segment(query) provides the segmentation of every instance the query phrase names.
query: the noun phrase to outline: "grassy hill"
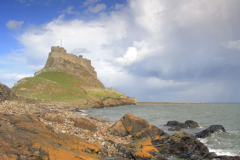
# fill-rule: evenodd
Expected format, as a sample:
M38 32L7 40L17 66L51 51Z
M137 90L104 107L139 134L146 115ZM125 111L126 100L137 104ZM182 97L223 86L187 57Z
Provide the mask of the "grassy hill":
M102 99L106 97L110 97L117 98L121 97L125 95L112 89L89 88L83 89L82 87L87 85L85 83L80 80L77 79L70 75L60 72L44 72L34 77L31 77L25 78L19 81L17 85L12 88L17 94L30 98L34 98L53 101L63 101L73 99L86 99L90 97L94 99Z

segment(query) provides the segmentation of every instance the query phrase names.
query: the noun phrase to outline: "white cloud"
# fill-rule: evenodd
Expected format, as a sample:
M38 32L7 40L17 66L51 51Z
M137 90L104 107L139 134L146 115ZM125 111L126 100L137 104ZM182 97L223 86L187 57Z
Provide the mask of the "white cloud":
M215 102L223 100L224 102L224 99L229 97L230 93L230 92L222 82L217 82L211 83L200 83L192 85L191 88L185 89L181 91L175 92L172 93L172 95L180 99L186 99L186 97L192 101L190 102Z
M3 73L1 77L3 79L11 79L17 81L23 78L32 76L32 74L26 74L12 73Z
M106 5L102 3L103 4L98 4L94 7L90 6L91 7L88 7L87 11L94 13L96 13L106 10Z
M195 74L195 68L212 75L211 71L206 72L206 66L212 67L213 60L218 61L222 60L214 57L220 56L214 52L219 49L210 42L207 47L203 44L208 42L208 38L217 43L212 37L218 39L219 34L213 33L222 33L227 29L222 26L229 26L233 23L227 23L230 15L235 11L231 6L237 6L240 2L235 0L231 1L221 0L190 0L169 1L161 0L128 0L126 6L115 4L115 11L101 12L106 10L106 4L96 4L100 0L86 0L83 7L88 8L88 12L96 13L97 17L90 14L80 16L85 18L66 19L63 14L50 22L37 26L32 26L24 30L24 32L16 36L17 39L23 47L21 51L10 55L14 58L28 65L30 69L36 69L40 66L45 64L51 46L59 46L61 37L63 40L63 47L69 52L76 54L82 53L84 57L91 60L93 66L97 71L99 79L108 87L120 87L128 86L129 88L135 85L135 88L145 88L138 84L144 84L151 89L156 88L165 89L169 87L176 88L186 87L185 83L190 83L188 78L184 83L176 79L187 78L191 77L198 78L198 70ZM181 98L192 94L195 88L200 92L189 97L198 96L207 92L207 84L204 91L198 84L191 83L193 89L187 89L177 92L173 96ZM229 41L225 47L231 49L239 49L239 41L233 42ZM69 6L64 13L74 13L73 7ZM219 83L218 86L208 85L214 89L218 91L222 91ZM131 65L136 63L136 67L141 67L146 73L142 74L141 68L134 69L135 65ZM194 48L200 45L199 50ZM91 16L89 19L85 20L87 16ZM209 51L209 46L214 49ZM211 94L217 94L215 91ZM155 78L160 76L166 77ZM215 32L219 30L223 32ZM199 38L201 34L202 39ZM226 41L225 39L220 41Z
M125 65L127 66L132 64L136 62L140 62L147 58L151 57L156 54L162 54L160 53L163 47L161 46L152 46L148 43L144 41L138 42L139 41L134 41L132 47L128 47L128 48L125 54L121 57L116 58L114 61L115 62L120 65L124 66Z
M240 40L236 41L229 41L226 43L222 43L225 48L229 49L233 49L240 50Z
M123 9L125 6L122 4L117 4L119 3L115 4L115 9L118 10Z
M77 14L78 12L77 11L73 11L74 6L73 8L73 6L68 6L67 9L64 10L63 13L73 14Z
M29 65L28 64L27 69L33 71L37 71L43 68L45 66L43 65Z
M72 51L70 52L73 54L78 55L82 53L90 53L90 51L89 51L85 48L77 48Z
M155 77L149 77L148 79L147 77L146 84L149 88L159 88L172 87L176 87L186 85L188 84L185 82L176 82L173 80L163 80L159 78Z
M104 61L100 61L99 63L99 67L97 68L96 69L98 76L98 78L104 82L104 85L107 87L120 87L118 88L125 87L130 87L131 89L136 82L136 77L130 74L125 70L120 67L116 66L111 63L106 62Z
M87 0L84 2L84 6L92 5L93 4L101 0Z
M134 17L136 24L145 29L149 32L153 34L155 34L162 30L162 26L163 21L162 16L164 15L163 10L164 12L164 7L162 2L158 0L153 0L149 1L143 0L130 0L129 3L130 8L134 15ZM160 36L162 35L157 35Z
M25 21L21 21L9 20L6 24L6 25L8 28L13 30L20 29L22 25L24 22Z

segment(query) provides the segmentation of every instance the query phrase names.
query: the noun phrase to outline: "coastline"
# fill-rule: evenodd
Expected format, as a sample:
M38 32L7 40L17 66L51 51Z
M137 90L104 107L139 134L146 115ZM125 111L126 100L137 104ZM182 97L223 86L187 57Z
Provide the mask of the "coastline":
M137 104L207 104L209 103L201 102L137 102Z
M149 137L136 140L133 135L122 136L110 134L110 128L116 127L121 130L115 123L86 115L84 109L92 108L89 106L75 106L65 103L61 103L49 104L45 103L35 104L28 104L15 101L4 101L0 103L0 144L4 147L0 152L0 158L5 157L15 159L19 156L26 159L30 157L42 157L46 156L50 159L66 159L66 156L72 156L73 160L75 156L82 156L82 159L108 159L112 157L113 159L122 158L132 159L126 153L133 149L132 148L137 147L133 154L141 159L148 159L155 155L156 157L166 159L159 152L164 150L161 146L165 146L169 149L172 147L177 147L180 140L185 140L190 138L193 144L197 143L197 148L202 145L202 149L208 151L204 145L191 135L184 132L178 132L173 135L164 134L162 137L167 142L160 141L159 136ZM85 119L84 124L89 125L87 123L96 125L96 131L91 131L74 125L80 119ZM231 158L236 159L232 156L218 156L214 153L210 152L206 152L207 159L212 156L221 159ZM155 131L161 131L152 125L147 128L147 134L159 134ZM4 130L2 129L4 126L12 130L14 127L17 132L8 132L4 136ZM30 134L27 139L19 139L20 133ZM15 148L17 142L20 141L18 145L29 145L29 141L32 146L29 147ZM167 145L168 139L175 142L176 146ZM201 156L195 151L188 156ZM166 156L176 156L175 153L170 153ZM141 148L144 143L144 148L151 149L146 151ZM39 140L32 139L34 136L38 136ZM36 153L28 150L36 150L36 146L38 148ZM142 118L132 117L135 121ZM183 141L185 146L189 143ZM154 147L158 147L158 151ZM154 149L155 153L151 153ZM145 121L143 118L141 121ZM10 140L6 139L10 137ZM9 149L12 152L8 152Z

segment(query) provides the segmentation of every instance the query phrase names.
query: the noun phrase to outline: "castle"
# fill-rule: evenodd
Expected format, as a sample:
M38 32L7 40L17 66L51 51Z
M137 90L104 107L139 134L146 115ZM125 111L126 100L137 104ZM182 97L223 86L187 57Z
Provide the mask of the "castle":
M51 48L51 52L49 53L49 57L59 58L63 58L65 60L69 61L73 63L78 64L82 66L90 73L96 77L97 77L97 74L94 68L94 67L91 66L91 60L89 60L85 58L82 57L82 55L79 55L79 57L75 55L67 53L65 49L62 47L56 46L52 46Z

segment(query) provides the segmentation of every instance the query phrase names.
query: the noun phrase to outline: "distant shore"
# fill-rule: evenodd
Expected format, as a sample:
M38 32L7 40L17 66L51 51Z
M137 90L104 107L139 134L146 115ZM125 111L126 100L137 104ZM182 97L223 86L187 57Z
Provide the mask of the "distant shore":
M197 102L137 102L137 104L206 104L208 103L201 102L203 103Z

